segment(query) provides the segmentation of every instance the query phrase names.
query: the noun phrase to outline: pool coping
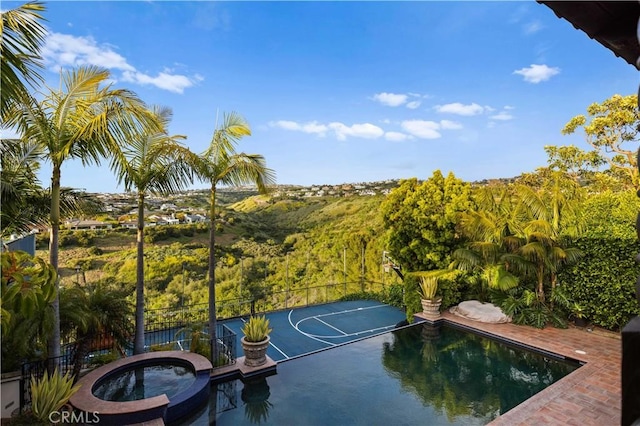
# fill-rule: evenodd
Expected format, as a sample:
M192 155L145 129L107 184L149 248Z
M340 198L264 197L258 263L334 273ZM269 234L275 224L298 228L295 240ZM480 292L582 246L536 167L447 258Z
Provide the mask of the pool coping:
M122 369L133 362L140 362L177 359L187 362L193 367L197 382L199 377L206 374L208 380L212 366L208 359L198 354L180 351L160 351L140 354L119 359L89 372L78 381L80 388L69 400L70 405L78 410L90 413L96 413L100 416L106 416L101 418L101 422L109 423L109 417L115 417L122 418L130 416L132 423L141 423L164 418L171 402L165 394L136 401L105 401L94 396L92 392L95 385L100 379L113 372Z
M236 379L244 379L244 380L257 377L267 377L271 375L277 374L277 362L272 359L268 356L266 356L266 363L257 367L251 367L244 364L245 357L244 356L237 358L234 364L213 368L211 372L210 384L215 384Z
M576 370L492 421L491 426L536 425L588 425L599 426L620 424L621 414L621 372L622 346L619 334L599 335L581 328L571 327L567 329L560 329L549 327L542 329L508 323L504 324L494 324L482 323L457 316L449 312L443 312L441 318L435 321L416 313L416 320L434 323L441 322L470 329L493 338L513 343L545 353L580 362L582 366Z

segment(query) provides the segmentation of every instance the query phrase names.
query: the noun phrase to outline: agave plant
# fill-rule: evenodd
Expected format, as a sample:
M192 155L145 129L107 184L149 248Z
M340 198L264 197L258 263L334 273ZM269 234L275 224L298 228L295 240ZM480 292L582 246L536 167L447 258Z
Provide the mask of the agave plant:
M73 385L73 378L68 371L64 376L60 374L57 369L50 375L47 373L39 380L32 376L31 381L32 409L33 414L38 420L47 421L52 413L60 410L79 389L80 385Z
M266 339L268 335L272 330L268 327L270 326L269 321L265 316L260 316L256 317L251 317L244 325L242 329L246 341L251 342L260 342Z

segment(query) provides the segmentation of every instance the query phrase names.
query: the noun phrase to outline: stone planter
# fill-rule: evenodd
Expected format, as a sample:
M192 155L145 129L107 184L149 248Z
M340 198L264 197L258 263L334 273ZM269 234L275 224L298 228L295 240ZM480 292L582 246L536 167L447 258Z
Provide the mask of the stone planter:
M429 318L440 318L441 314L440 311L441 301L441 297L436 299L421 299L421 302L423 310L423 314Z
M258 367L266 363L266 352L269 345L270 339L268 335L266 339L260 342L249 342L245 340L245 336L241 338L241 343L244 351L245 357L244 364L250 367Z

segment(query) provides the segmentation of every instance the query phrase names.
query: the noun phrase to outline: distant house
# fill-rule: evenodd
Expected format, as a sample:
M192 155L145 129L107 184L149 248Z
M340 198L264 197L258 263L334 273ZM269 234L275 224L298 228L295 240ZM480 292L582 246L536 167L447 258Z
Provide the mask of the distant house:
M177 210L178 208L175 204L169 203L165 203L161 205L160 210L164 211L169 210Z
M136 229L137 227L137 222L133 221L128 221L126 222L120 222L120 226L125 228L128 229Z
M179 224L179 220L173 217L167 216L150 215L148 219L158 225L174 225Z
M179 219L174 218L176 217L162 216L162 219L166 224L171 225L176 225L180 223Z
M72 219L74 220L69 220L65 222L66 228L72 230L87 230L108 229L112 229L112 225L113 224L94 220L86 220Z
M199 223L206 222L206 217L202 215L198 214L193 215L187 214L185 216L185 222L190 224L193 223Z

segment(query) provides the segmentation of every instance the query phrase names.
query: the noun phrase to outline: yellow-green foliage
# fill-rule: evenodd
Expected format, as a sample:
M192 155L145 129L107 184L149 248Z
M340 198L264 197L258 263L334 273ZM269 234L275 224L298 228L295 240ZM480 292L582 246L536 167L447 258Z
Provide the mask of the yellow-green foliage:
M258 316L256 317L251 317L244 325L242 329L243 334L245 335L245 339L249 342L259 342L264 340L272 330L269 328L270 324L268 319L264 316Z
M434 300L438 288L438 284L437 277L429 276L420 276L420 290L421 296L425 299L430 300Z
M79 384L73 385L73 378L68 372L63 376L59 374L57 368L50 377L47 373L38 381L32 375L31 382L32 406L32 412L36 418L43 421L47 421L51 413L58 411L80 388Z

